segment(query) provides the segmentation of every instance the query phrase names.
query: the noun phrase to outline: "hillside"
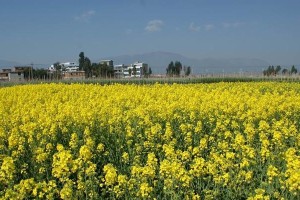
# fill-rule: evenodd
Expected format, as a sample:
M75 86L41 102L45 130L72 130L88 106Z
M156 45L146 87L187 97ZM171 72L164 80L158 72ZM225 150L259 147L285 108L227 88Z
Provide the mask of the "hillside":
M110 57L102 58L105 59L112 59L114 62L114 64L129 64L133 63L137 61L144 62L148 63L154 73L165 73L166 68L170 61L180 61L183 65L192 67L192 71L196 74L201 73L220 73L224 72L226 73L241 72L239 71L248 72L260 72L270 64L268 62L260 59L238 58L223 59L209 58L198 59L194 58L189 58L179 54L167 52L159 52L154 52L141 54L131 55L125 55Z

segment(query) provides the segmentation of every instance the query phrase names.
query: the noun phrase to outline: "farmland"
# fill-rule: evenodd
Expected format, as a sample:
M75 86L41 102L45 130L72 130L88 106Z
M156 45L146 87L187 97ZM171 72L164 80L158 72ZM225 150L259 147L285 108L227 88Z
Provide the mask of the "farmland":
M300 199L300 134L300 84L296 82L234 82L179 84L161 84L156 82L151 84L120 84L116 83L106 84L51 83L47 84L15 85L0 88L0 199L168 199Z

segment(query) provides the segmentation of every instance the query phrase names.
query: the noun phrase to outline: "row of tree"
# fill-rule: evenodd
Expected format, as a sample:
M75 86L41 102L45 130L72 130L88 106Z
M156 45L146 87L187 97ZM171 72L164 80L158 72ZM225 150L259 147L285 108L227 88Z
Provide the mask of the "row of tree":
M79 70L82 70L86 72L86 77L106 77L104 78L110 77L114 77L114 70L113 66L109 66L105 63L91 63L90 59L84 55L84 52L80 52L79 57ZM151 68L145 67L144 67L142 71L144 76L147 77L152 74L152 72ZM137 70L135 66L134 65L133 69L129 69L129 74L134 76L137 74Z
M94 77L105 77L105 78L114 76L114 71L113 66L109 66L105 63L92 63L90 59L84 55L84 52L80 52L79 57L79 70L81 70L85 71L86 75L87 78Z
M263 71L264 76L275 76L279 74L280 72L280 70L283 75L288 75L297 74L298 71L294 65L292 66L290 70L286 68L282 69L280 65L279 65L275 67L272 65L273 66L269 66L266 70Z
M173 76L171 77L184 75L185 76L189 76L191 72L191 67L189 66L185 66L183 67L181 63L182 62L176 61L175 60L175 64L173 61L171 61L166 69L166 72L167 76Z

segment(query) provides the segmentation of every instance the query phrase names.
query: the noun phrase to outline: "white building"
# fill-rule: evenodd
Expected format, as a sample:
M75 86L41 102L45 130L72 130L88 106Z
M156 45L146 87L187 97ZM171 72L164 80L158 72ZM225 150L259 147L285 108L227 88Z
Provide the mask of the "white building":
M127 74L128 77L144 77L145 73L149 72L148 71L148 64L141 62L135 62L135 63L130 65L124 72L125 78Z
M16 81L14 82L20 81L24 81L24 72L9 72L8 75L8 80L11 81Z
M62 67L62 69L75 67L79 67L79 65L77 63L73 62L64 62L66 63L62 63L58 64Z
M65 71L70 72L74 72L79 71L79 67L77 66L73 67L67 67L66 66Z
M114 65L114 74L116 78L125 78L126 75L128 77L129 76L128 73L128 66L124 65L125 64L121 64L119 65Z
M53 66L55 65L52 65L47 69L51 72L56 71L55 67Z
M61 71L65 71L74 72L79 70L79 65L77 63L73 62L66 62L64 63L59 63L60 68L61 66ZM51 72L52 72L56 71L55 67L56 66L52 65L47 69Z

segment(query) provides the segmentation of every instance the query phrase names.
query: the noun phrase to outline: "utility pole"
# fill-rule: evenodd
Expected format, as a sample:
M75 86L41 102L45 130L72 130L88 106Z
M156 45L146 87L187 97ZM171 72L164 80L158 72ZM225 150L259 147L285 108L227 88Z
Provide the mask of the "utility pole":
M31 69L30 67L29 74L30 80L34 79L33 78L33 67L34 65L32 61L31 65Z

